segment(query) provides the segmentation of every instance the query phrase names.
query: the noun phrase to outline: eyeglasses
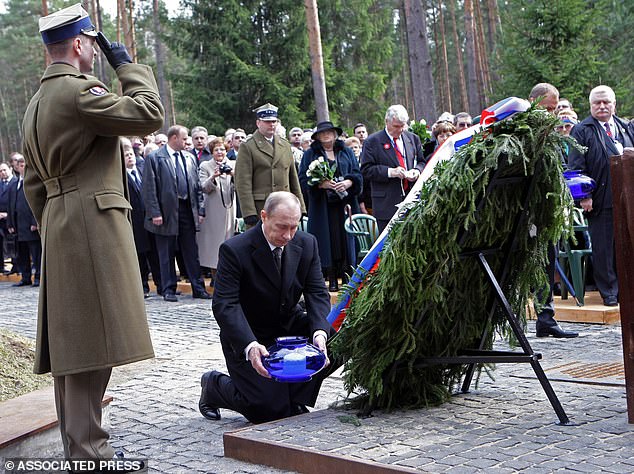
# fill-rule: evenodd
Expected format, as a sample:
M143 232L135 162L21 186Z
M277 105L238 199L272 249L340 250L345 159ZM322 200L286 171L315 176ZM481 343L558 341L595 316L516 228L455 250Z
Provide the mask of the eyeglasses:
M472 124L465 122L458 122L456 125L457 128L467 128Z

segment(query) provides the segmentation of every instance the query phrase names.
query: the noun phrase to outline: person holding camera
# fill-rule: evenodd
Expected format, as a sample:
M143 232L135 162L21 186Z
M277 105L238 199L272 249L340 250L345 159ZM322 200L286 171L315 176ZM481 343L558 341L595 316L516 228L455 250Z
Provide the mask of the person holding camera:
M234 178L234 171L235 161L227 159L227 154L223 138L219 137L211 141L209 145L212 155L212 160L201 162L199 170L200 185L204 194L203 207L205 211L206 218L200 227L200 231L197 235L200 265L211 268L212 276L212 285L215 278L218 259L218 251L220 246L224 241L233 236L236 216Z
M43 249L34 372L40 375L51 371L54 382L55 399L65 456L69 459L111 459L115 453L106 430L102 426L102 401L113 367L150 358L154 355L149 332L131 225L128 219L130 207L119 135L147 135L162 126L164 111L152 70L149 66L133 63L124 46L97 33L87 12L78 3L39 19L39 30L51 60L42 78L40 87L29 103L23 121L25 170L24 191L41 233ZM91 75L97 44L116 73L122 91L121 95L109 91L107 86Z

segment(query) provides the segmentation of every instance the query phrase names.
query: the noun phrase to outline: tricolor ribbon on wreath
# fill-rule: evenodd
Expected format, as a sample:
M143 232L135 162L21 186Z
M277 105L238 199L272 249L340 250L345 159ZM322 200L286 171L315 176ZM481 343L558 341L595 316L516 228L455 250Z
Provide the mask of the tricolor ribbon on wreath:
M419 178L411 188L404 200L398 207L391 221L398 218L401 207L418 200L419 192L423 185L433 174L436 164L442 161L451 159L456 150L470 142L474 135L494 123L509 118L518 113L524 112L530 108L530 102L516 97L509 97L483 110L480 119L480 123L459 132L449 137L437 151L431 157ZM376 271L380 264L380 255L392 226L388 225L385 230L381 233L368 253L359 264L339 295L339 299L332 308L327 318L329 322L337 332L345 319L350 302L362 288L367 276Z

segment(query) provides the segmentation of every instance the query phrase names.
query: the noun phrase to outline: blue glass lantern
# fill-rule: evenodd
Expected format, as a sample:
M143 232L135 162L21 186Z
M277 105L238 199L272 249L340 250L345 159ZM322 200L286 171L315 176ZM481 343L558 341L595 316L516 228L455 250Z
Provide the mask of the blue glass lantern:
M591 197L592 193L596 189L596 184L594 180L577 170L568 170L563 173L568 187L574 200L577 201Z
M313 375L317 373L325 367L326 363L326 355L316 347L308 343L306 337L299 337L291 336L289 337L280 337L276 339L276 344L268 348L269 356L262 358L263 365L274 380L280 382L293 383L310 381Z

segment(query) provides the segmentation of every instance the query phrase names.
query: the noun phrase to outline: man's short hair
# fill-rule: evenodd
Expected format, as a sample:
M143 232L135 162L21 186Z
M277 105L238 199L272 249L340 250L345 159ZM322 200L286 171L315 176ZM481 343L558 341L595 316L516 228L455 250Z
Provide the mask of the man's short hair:
M180 136L182 130L185 130L187 133L187 128L181 125L173 125L168 129L167 133L168 141L171 137L176 136Z
M362 127L366 128L367 131L367 127L364 123L358 122L360 123L355 124L353 128L353 133L356 133L356 129Z
M206 128L202 126L196 126L192 128L191 133L192 136L197 133L201 132L205 134L207 137L208 133L208 132Z
M293 127L289 132L289 136L290 136L295 132L303 133L303 130L299 127Z
M540 97L553 96L559 97L559 92L556 87L549 83L537 83L532 89L529 95L529 100L534 100Z
M264 204L264 210L268 216L273 215L277 208L284 205L291 206L295 206L301 215L301 205L299 199L293 194L289 192L285 191L277 191L271 193L267 198Z
M385 117L386 122L394 120L407 123L409 120L409 116L407 111L404 106L400 104L395 104L397 105L392 105L388 108L386 112Z
M599 85L592 89L589 95L589 102L591 103L594 95L600 93L605 93L611 98L612 102L616 102L616 98L615 93L613 89L606 85Z
M453 123L454 126L457 126L459 120L462 119L467 118L471 126L472 119L471 115L469 113L465 112L459 112L454 116Z

